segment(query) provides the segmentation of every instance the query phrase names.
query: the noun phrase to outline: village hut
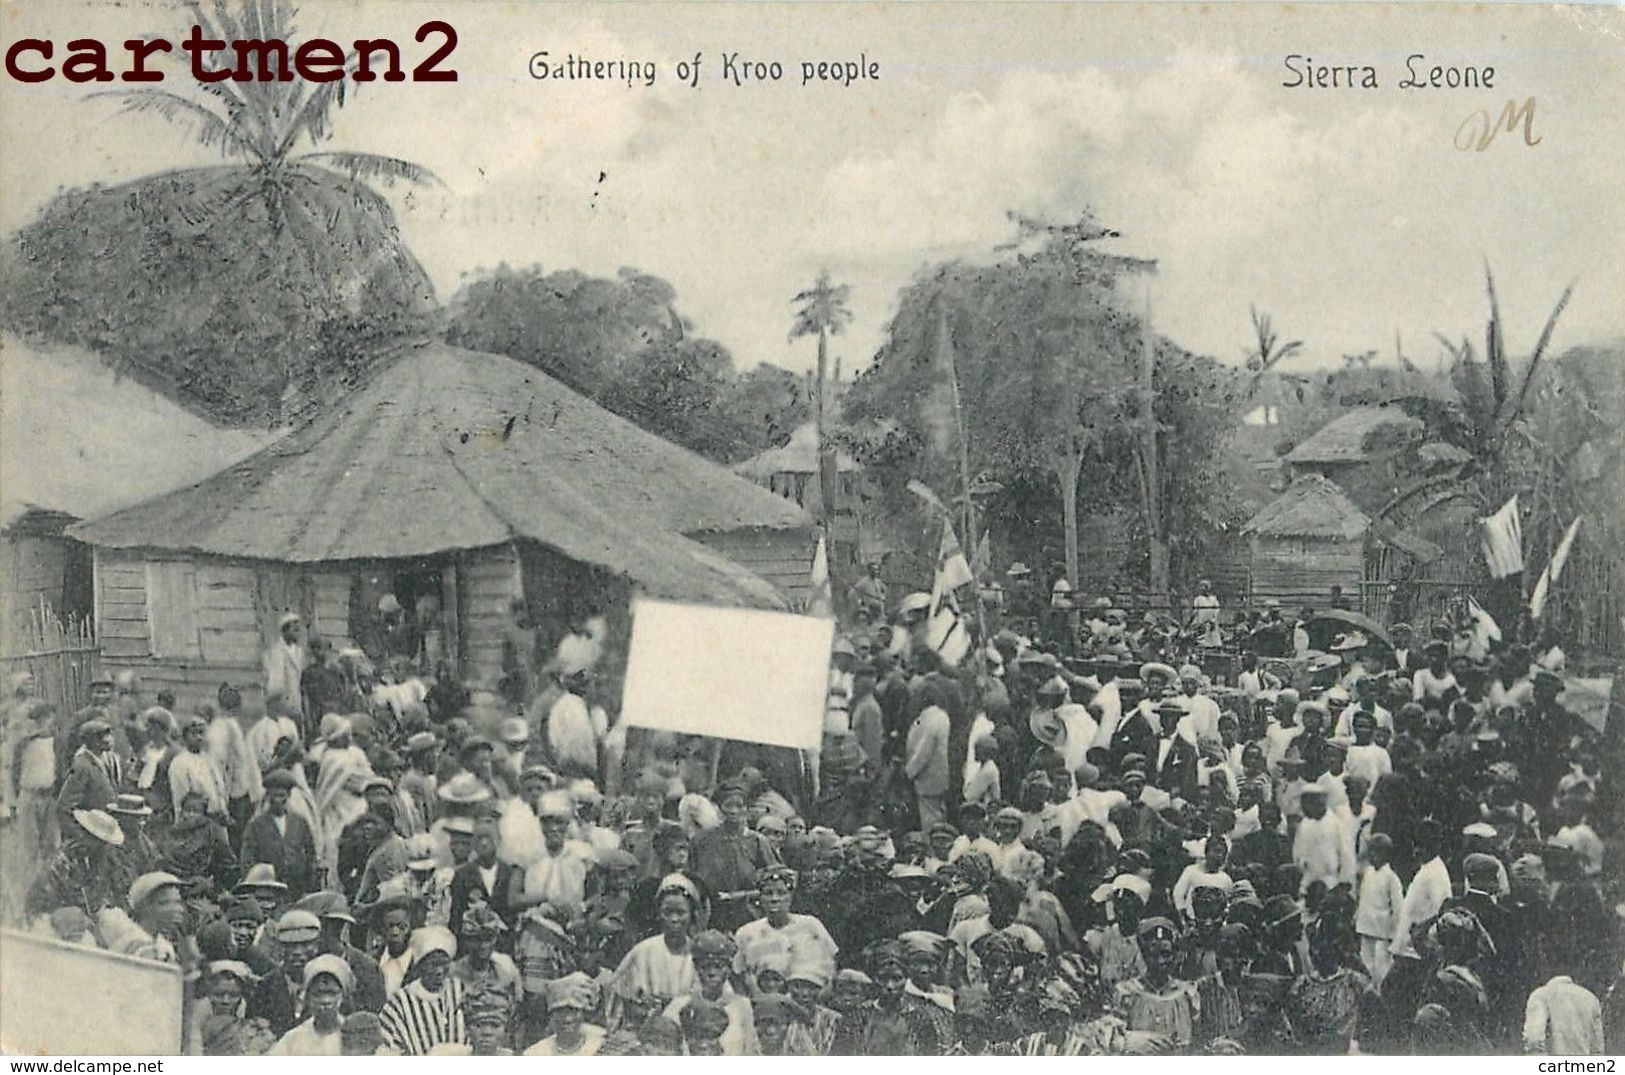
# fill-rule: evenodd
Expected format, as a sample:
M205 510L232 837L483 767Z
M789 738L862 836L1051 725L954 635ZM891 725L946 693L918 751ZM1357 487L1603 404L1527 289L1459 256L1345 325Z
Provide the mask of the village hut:
M539 371L511 359L437 344L417 345L314 423L198 484L75 527L70 534L94 548L97 614L108 664L138 669L148 684L169 684L179 697L211 694L220 681L258 682L260 653L275 640L280 615L292 610L325 639L364 641L381 599L390 596L440 640L439 650L465 682L497 681L515 599L522 599L533 627L560 637L592 614L622 612L630 593L705 603L783 609L800 598L812 556L813 522L800 508L604 410Z
M734 472L803 508L815 519L824 519L822 492L818 474L818 449L816 424L809 422L795 428L785 444L769 449L733 466ZM845 450L834 451L836 466L836 490L834 510L828 518L836 551L841 563L853 563L878 553L866 532L864 507L870 493L862 465Z
M1255 598L1276 598L1288 603L1322 604L1335 584L1352 599L1359 599L1370 615L1379 611L1392 585L1413 576L1418 566L1438 560L1443 551L1425 540L1389 524L1369 518L1329 479L1313 473L1298 476L1281 495L1262 509L1242 527L1250 547L1250 589Z
M91 549L63 533L70 525L194 483L264 447L280 432L222 429L130 377L118 374L87 349L61 345L43 346L6 333L0 336L0 629L0 651L21 658L53 634L81 635L93 613Z

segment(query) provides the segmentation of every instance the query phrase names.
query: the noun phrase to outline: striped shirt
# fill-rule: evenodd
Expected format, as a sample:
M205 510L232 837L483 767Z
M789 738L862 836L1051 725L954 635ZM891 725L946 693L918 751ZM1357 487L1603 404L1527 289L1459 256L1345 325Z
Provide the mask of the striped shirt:
M414 980L392 996L379 1016L385 1044L400 1055L413 1056L427 1055L433 1047L448 1043L467 1044L468 1038L462 1012L464 985L449 977L439 993L430 993L420 980Z

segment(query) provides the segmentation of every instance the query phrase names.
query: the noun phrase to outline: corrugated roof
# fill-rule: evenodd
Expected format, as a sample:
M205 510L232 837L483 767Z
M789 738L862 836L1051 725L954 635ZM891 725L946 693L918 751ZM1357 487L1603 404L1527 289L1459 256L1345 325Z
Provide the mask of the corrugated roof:
M117 375L103 360L84 348L28 343L8 333L0 336L0 526L8 527L30 512L90 518L196 482L264 447L281 433L221 428L130 378Z
M785 445L767 450L733 466L734 472L753 479L764 480L778 473L811 474L817 472L817 433L815 423L809 422L796 428ZM856 460L844 451L836 450L837 470L843 473L861 469Z
M1244 533L1267 537L1312 537L1351 540L1360 538L1370 526L1370 519L1352 503L1335 483L1320 475L1311 473L1297 477L1282 494L1256 514L1243 528Z
M1408 432L1421 429L1422 423L1397 408L1371 406L1354 409L1332 420L1286 455L1286 461L1293 464L1355 463L1366 461L1369 457L1366 447L1369 438L1379 430L1392 426L1401 426Z
M192 487L73 528L71 535L94 545L174 549L285 562L313 562L420 556L528 538L638 581L658 597L738 600L771 608L781 602L770 585L681 535L755 528L790 529L811 525L809 517L794 505L604 410L536 370L511 359L428 343L413 349L321 418L258 454Z

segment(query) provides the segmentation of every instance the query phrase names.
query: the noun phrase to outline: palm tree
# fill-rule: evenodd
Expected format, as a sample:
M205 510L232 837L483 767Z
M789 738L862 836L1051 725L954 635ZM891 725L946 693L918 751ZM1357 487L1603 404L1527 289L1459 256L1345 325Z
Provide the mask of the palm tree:
M1426 477L1401 490L1379 513L1384 517L1421 499L1430 507L1449 499L1466 499L1482 511L1504 500L1518 482L1510 464L1516 447L1530 443L1525 414L1555 328L1573 293L1572 283L1561 294L1528 358L1521 363L1507 353L1504 330L1492 273L1486 265L1486 287L1490 308L1482 361L1466 336L1457 344L1442 335L1437 336L1449 356L1448 377L1455 391L1453 397L1442 398L1423 394L1406 395L1393 401L1424 423L1429 438L1453 446L1466 454L1460 465L1445 475Z
M833 521L835 513L836 479L835 456L828 439L826 417L827 350L829 335L841 333L852 319L848 306L850 286L832 284L828 270L822 270L811 288L801 291L791 301L798 306L789 335L790 340L811 336L817 337L816 389L813 399L818 460L819 486L822 505L822 524L833 553ZM836 561L832 555L830 562L833 586Z
M316 150L296 152L303 144L320 145L333 136L333 113L344 105L358 57L353 49L345 59L343 79L314 84L298 78L289 80L189 82L196 92L190 96L154 87L140 87L94 94L122 99L125 113L154 113L171 122L191 125L200 145L221 150L223 156L246 162L260 184L243 192L262 196L275 221L288 211L309 210L294 197L297 175L314 167L346 176L353 182L381 180L390 185L397 180L419 184L439 181L427 168L404 159L367 152ZM212 19L199 0L187 3L193 22L207 38L226 40L277 40L292 43L297 7L282 0L243 0L235 13L223 0L215 0Z
M353 91L348 78L318 84L300 80L201 83L187 77L184 89L137 85L97 94L122 101L121 113L153 115L189 127L197 141L226 158L222 166L179 169L112 187L64 192L18 233L6 319L17 328L101 351L114 365L150 379L153 386L226 422L285 422L364 371L394 339L426 328L434 293L422 268L401 240L391 208L370 183L437 183L427 168L393 156L327 149L335 114ZM296 8L285 0L220 0L208 5L192 0L188 14L207 37L226 40L293 40Z

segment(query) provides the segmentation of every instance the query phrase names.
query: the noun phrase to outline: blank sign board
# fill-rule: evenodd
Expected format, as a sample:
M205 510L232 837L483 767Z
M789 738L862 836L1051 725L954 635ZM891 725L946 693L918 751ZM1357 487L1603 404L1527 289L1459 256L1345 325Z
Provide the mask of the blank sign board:
M692 606L642 599L633 602L633 620L622 710L630 726L815 750L821 745L834 624L831 620L773 612Z
M0 931L0 1051L13 1056L46 1055L117 1056L180 1054L182 1045L182 974L180 966L152 962L10 930Z

